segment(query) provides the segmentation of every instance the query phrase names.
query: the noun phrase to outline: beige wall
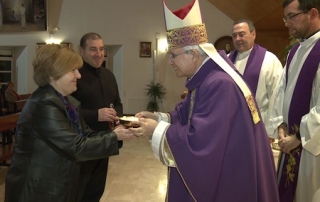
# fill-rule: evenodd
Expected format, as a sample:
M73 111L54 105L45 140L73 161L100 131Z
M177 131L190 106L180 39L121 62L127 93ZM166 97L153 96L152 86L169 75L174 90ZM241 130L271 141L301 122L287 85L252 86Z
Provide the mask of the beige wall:
M74 50L77 50L79 41L82 35L87 32L98 32L104 39L106 45L118 45L121 49L121 55L117 57L118 62L121 66L121 71L117 75L117 80L121 87L120 91L125 113L134 113L145 109L145 103L146 98L144 92L145 85L153 78L153 58L139 58L139 41L151 41L153 50L155 47L155 34L159 33L160 38L165 38L165 27L162 4L162 0L96 0L92 1L84 0L66 0L62 2L61 12L59 17L55 16L49 22L49 27L54 27L53 22L58 20L57 26L61 29L55 33L54 37L62 39L65 42L72 42ZM37 87L33 81L32 76L33 72L31 63L34 56L36 43L43 42L50 37L48 32L29 32L31 33L0 34L0 46L20 47L18 56L22 55L16 68L20 79L18 81L18 85L25 87L20 89L21 93L32 93ZM185 78L177 79L174 72L171 67L167 65L167 60L161 52L156 61L156 70L157 79L163 82L168 91L166 99L163 104L163 111L169 111L174 109L175 104L180 101L180 96L184 90ZM232 20L218 10L206 0L200 0L200 5L208 33L210 42L214 43L219 38L226 35L230 35ZM192 1L190 0L167 0L168 7L175 10ZM47 0L52 3L55 0ZM21 71L24 75L19 75Z
M284 66L285 62L286 54L287 54L285 50L286 46L290 43L289 36L287 31L281 31L275 32L265 31L261 31L257 30L256 44L257 43L264 47L277 56Z

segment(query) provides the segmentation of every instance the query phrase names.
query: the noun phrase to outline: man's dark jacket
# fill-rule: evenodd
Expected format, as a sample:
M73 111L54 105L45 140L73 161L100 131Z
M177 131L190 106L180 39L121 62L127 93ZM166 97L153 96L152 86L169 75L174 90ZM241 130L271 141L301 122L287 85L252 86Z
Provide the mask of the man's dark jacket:
M106 108L110 108L111 102L117 112L117 116L121 117L123 114L123 110L121 100L119 95L118 88L115 77L111 71L103 67L97 68L92 67L88 63L84 62L82 67L79 71L81 75L81 79L78 80L77 87L77 91L72 94L75 98L81 102L81 112L84 119L91 129L98 131L107 130L111 130L106 122L98 122L98 109L106 107Z
M115 77L111 71L103 67L97 68L93 67L84 61L83 63L83 67L79 69L82 78L78 80L77 87L77 91L72 94L72 95L81 102L81 112L85 121L91 129L96 131L111 130L108 123L106 121L100 122L98 120L98 110L102 108L110 108L111 103L113 105L119 117L123 115L123 110L121 100L119 95L118 88ZM82 164L81 173L82 177L80 183L86 185L83 191L83 195L82 200L99 201L105 189L105 185L108 167L108 158L98 160L88 161ZM122 141L119 141L119 148L122 147Z

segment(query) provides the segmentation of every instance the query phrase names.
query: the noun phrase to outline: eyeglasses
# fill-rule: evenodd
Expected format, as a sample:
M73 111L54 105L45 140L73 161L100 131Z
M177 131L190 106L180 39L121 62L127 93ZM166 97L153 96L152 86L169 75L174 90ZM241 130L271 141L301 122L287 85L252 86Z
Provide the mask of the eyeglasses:
M172 61L178 56L189 52L190 50L186 51L185 51L181 53L175 54L174 54L170 52L166 53L169 55L169 59Z
M289 21L292 21L293 20L298 16L307 12L309 11L304 10L306 11L304 11L297 13L293 14L283 17L283 22L286 23Z

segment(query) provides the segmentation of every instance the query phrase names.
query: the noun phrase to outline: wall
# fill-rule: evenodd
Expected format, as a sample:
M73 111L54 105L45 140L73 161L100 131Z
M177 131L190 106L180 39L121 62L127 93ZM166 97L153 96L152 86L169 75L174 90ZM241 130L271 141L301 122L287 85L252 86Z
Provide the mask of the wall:
M117 60L123 60L118 64L122 65L122 72L114 70L120 87L120 91L125 113L134 113L145 109L146 97L144 93L145 86L153 77L153 58L139 58L139 41L151 41L154 50L155 46L155 34L159 33L160 38L165 38L165 27L162 2L161 0L96 0L92 1L82 0L65 0L62 4L59 20L57 26L61 29L55 33L55 37L63 40L63 42L72 42L74 50L78 50L78 44L82 35L87 32L97 32L103 37L106 45L117 45L121 46L121 55L116 55ZM25 59L24 64L19 63L18 71L23 68L24 79L18 81L18 86L24 86L28 94L34 91L37 87L33 81L32 76L33 72L31 63L35 53L35 47L37 42L43 42L50 37L48 32L31 32L33 33L0 34L0 46L26 47L22 54ZM156 63L156 74L159 81L163 82L168 91L166 98L163 104L163 110L168 111L174 109L175 104L180 101L180 96L184 90L185 78L177 79L172 68L167 65L167 60L164 53L160 53ZM225 35L230 35L232 25L233 21L206 0L200 0L200 6L202 10L203 18L206 25L210 42L214 43L219 38ZM190 0L167 0L168 7L175 10L192 1Z
M290 42L288 31L277 31L279 32L271 31L261 31L257 30L256 44L257 43L264 47L277 56L284 66L285 62L286 54L287 54L285 50L286 47Z

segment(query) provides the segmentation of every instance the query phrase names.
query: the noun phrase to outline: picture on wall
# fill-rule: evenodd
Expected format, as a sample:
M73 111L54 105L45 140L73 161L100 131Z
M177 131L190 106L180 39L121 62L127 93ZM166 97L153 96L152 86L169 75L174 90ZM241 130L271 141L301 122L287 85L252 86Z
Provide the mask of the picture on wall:
M233 44L232 37L233 36L223 36L216 40L216 43L215 41L214 45L217 50L223 50L228 54L235 49Z
M43 31L47 31L47 7L46 0L0 0L0 33L9 33L22 32Z
M141 57L151 57L151 42L140 42L140 46L139 55Z

